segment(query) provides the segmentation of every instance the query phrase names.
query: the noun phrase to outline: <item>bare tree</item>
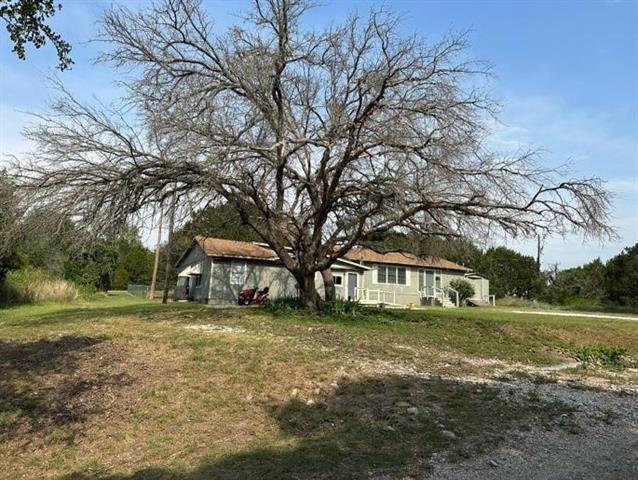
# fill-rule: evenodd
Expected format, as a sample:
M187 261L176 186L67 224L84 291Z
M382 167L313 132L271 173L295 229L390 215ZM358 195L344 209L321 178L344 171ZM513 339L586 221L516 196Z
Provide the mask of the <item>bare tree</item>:
M514 235L532 236L539 232L563 233L574 229L596 236L612 234L607 222L609 197L598 179L569 179L563 170L544 168L533 151L502 154L489 150L487 140L496 105L475 85L490 73L487 64L467 59L466 36L451 34L433 45L416 36L400 36L395 16L385 11L372 12L366 19L353 14L345 23L320 32L304 30L299 22L309 5L303 0L258 0L243 23L219 34L196 0L166 0L144 12L116 6L104 15L102 39L109 45L101 58L127 71L128 94L123 107L109 109L84 105L63 89L62 97L28 134L40 147L21 167L22 186L39 202L52 203L73 212L81 223L95 230L120 222L177 192L180 205L200 206L222 200L230 204L273 250L298 281L303 303L312 310L319 302L314 282L315 272L323 272L361 240L392 229L415 230L429 235L484 236L499 231Z
M14 266L16 262L15 252L15 248L20 238L20 227L19 223L22 213L20 206L18 204L15 186L4 170L0 170L0 285L9 267Z

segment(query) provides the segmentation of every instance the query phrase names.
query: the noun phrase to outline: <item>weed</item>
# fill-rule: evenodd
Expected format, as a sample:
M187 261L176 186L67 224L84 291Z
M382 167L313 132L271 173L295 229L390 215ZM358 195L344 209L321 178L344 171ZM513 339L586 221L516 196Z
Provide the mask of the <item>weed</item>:
M624 366L624 359L628 353L626 349L622 347L598 344L596 345L577 347L574 351L578 359L587 365L599 366L615 368L622 368Z
M41 270L29 267L14 271L9 272L0 292L0 302L9 304L12 303L35 303L45 301L52 301L69 302L77 299L80 293L77 287L70 282L53 276Z
M264 307L266 311L272 314L281 314L290 313L301 310L301 304L298 297L294 297L282 297L269 300Z
M337 300L322 303L320 310L322 314L336 317L343 316L356 316L361 315L364 311L364 307L359 302L350 300L336 299Z

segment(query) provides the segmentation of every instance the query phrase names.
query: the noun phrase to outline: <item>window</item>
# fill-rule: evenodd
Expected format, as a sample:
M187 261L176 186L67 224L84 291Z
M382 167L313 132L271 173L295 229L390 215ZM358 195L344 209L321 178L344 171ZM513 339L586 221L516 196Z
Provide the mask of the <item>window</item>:
M198 287L201 285L202 281L202 275L193 275L193 285L194 287Z
M406 283L406 269L404 268L398 268L397 271L397 283L403 285L407 284Z
M230 284L235 285L243 286L245 282L246 272L246 265L243 261L242 263L236 262L231 263L230 276Z
M334 284L335 286L339 286L343 285L343 276L341 275L335 275L333 276Z
M386 283L386 267L384 266L379 266L377 270L377 279L378 283Z
M381 266L377 266L377 283L392 284L407 285L407 272L405 267Z
M396 284L397 282L397 272L395 267L388 267L386 268L387 272L387 283L390 284Z

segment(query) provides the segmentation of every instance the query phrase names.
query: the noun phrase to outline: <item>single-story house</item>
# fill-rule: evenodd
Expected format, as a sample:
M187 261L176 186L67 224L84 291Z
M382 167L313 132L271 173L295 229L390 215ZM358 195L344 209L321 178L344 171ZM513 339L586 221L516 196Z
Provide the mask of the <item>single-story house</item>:
M423 258L403 251L379 252L367 247L355 247L343 258L336 261L332 267L337 297L359 301L366 304L380 304L401 306L414 305L458 306L456 291L449 286L453 279L464 279L473 285L475 293L472 299L475 303L488 303L490 298L488 279L466 267L442 258L432 257ZM182 256L177 264L178 278L174 296L176 300L191 300L214 304L229 304L236 303L239 292L247 288L269 288L270 299L298 295L297 281L284 267L273 250L263 243L235 241L201 236L197 236L191 246ZM322 276L317 272L316 280L318 292L323 293Z

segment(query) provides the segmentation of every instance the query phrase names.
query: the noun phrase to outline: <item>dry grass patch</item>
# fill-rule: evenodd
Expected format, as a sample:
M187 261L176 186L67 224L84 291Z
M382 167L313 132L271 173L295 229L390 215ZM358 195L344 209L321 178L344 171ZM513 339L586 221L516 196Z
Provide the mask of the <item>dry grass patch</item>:
M374 312L360 319L305 316L272 316L260 310L216 310L196 305L173 304L168 306L122 297L109 297L98 303L28 307L0 311L0 411L0 475L11 479L32 478L127 480L161 479L364 478L387 475L391 478L428 473L434 454L458 460L498 445L505 433L541 424L554 429L561 415L571 415L568 406L501 394L502 389L420 376L416 372L464 375L487 373L520 358L534 366L547 360L549 354L542 350L570 343L544 323L518 326L513 322L437 317L432 313ZM381 362L406 369L370 370L365 366Z

